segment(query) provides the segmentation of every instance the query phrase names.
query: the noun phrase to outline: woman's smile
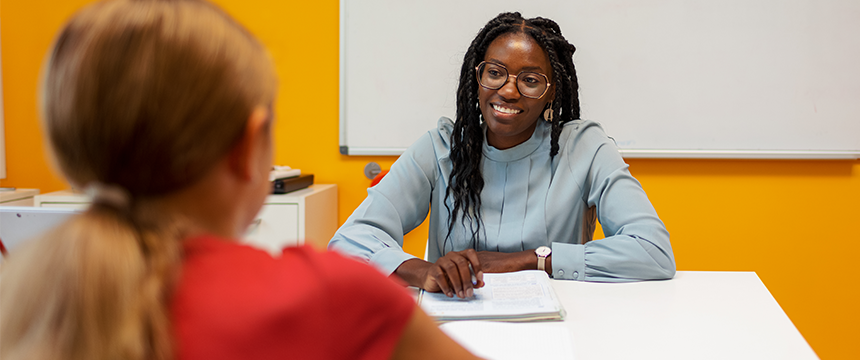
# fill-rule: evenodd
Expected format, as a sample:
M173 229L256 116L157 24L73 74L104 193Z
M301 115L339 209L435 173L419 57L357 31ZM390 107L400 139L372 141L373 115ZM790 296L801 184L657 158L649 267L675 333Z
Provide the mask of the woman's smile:
M515 115L523 112L523 110L495 104L491 104L492 108L498 113L496 116Z

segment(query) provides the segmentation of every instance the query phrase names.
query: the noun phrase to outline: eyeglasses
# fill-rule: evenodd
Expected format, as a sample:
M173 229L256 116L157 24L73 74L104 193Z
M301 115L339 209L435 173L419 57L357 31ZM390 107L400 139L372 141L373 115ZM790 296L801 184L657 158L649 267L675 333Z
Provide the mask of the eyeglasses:
M502 65L490 62L482 61L475 69L478 82L482 87L491 90L497 90L502 88L508 81L511 76L515 77L515 83L518 90L521 95L528 98L538 99L545 95L550 85L548 78L545 74L533 72L521 72L515 76L509 74L507 69Z

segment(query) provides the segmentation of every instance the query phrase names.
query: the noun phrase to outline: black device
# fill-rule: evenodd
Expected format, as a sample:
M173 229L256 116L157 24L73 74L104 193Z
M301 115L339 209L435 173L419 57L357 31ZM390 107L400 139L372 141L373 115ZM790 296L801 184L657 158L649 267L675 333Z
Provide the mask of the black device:
M306 188L313 184L314 176L313 174L303 174L301 175L287 178L275 179L272 183L272 194L283 194Z

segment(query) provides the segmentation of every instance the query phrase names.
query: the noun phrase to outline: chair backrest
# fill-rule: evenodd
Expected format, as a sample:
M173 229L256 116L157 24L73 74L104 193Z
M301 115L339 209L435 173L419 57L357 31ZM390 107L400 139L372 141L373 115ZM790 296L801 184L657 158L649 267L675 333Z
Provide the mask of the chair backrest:
M583 226L583 231L581 240L581 244L584 244L588 242L593 240L594 234L596 227L597 214L596 213L596 207L592 206L584 213Z

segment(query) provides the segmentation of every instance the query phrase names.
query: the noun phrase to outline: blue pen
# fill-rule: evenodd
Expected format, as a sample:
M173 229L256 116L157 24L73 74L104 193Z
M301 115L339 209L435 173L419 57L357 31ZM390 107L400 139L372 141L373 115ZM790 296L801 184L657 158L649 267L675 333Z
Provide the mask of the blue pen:
M476 286L478 284L476 276L471 264L469 264L470 273L471 275L471 279L473 286Z

